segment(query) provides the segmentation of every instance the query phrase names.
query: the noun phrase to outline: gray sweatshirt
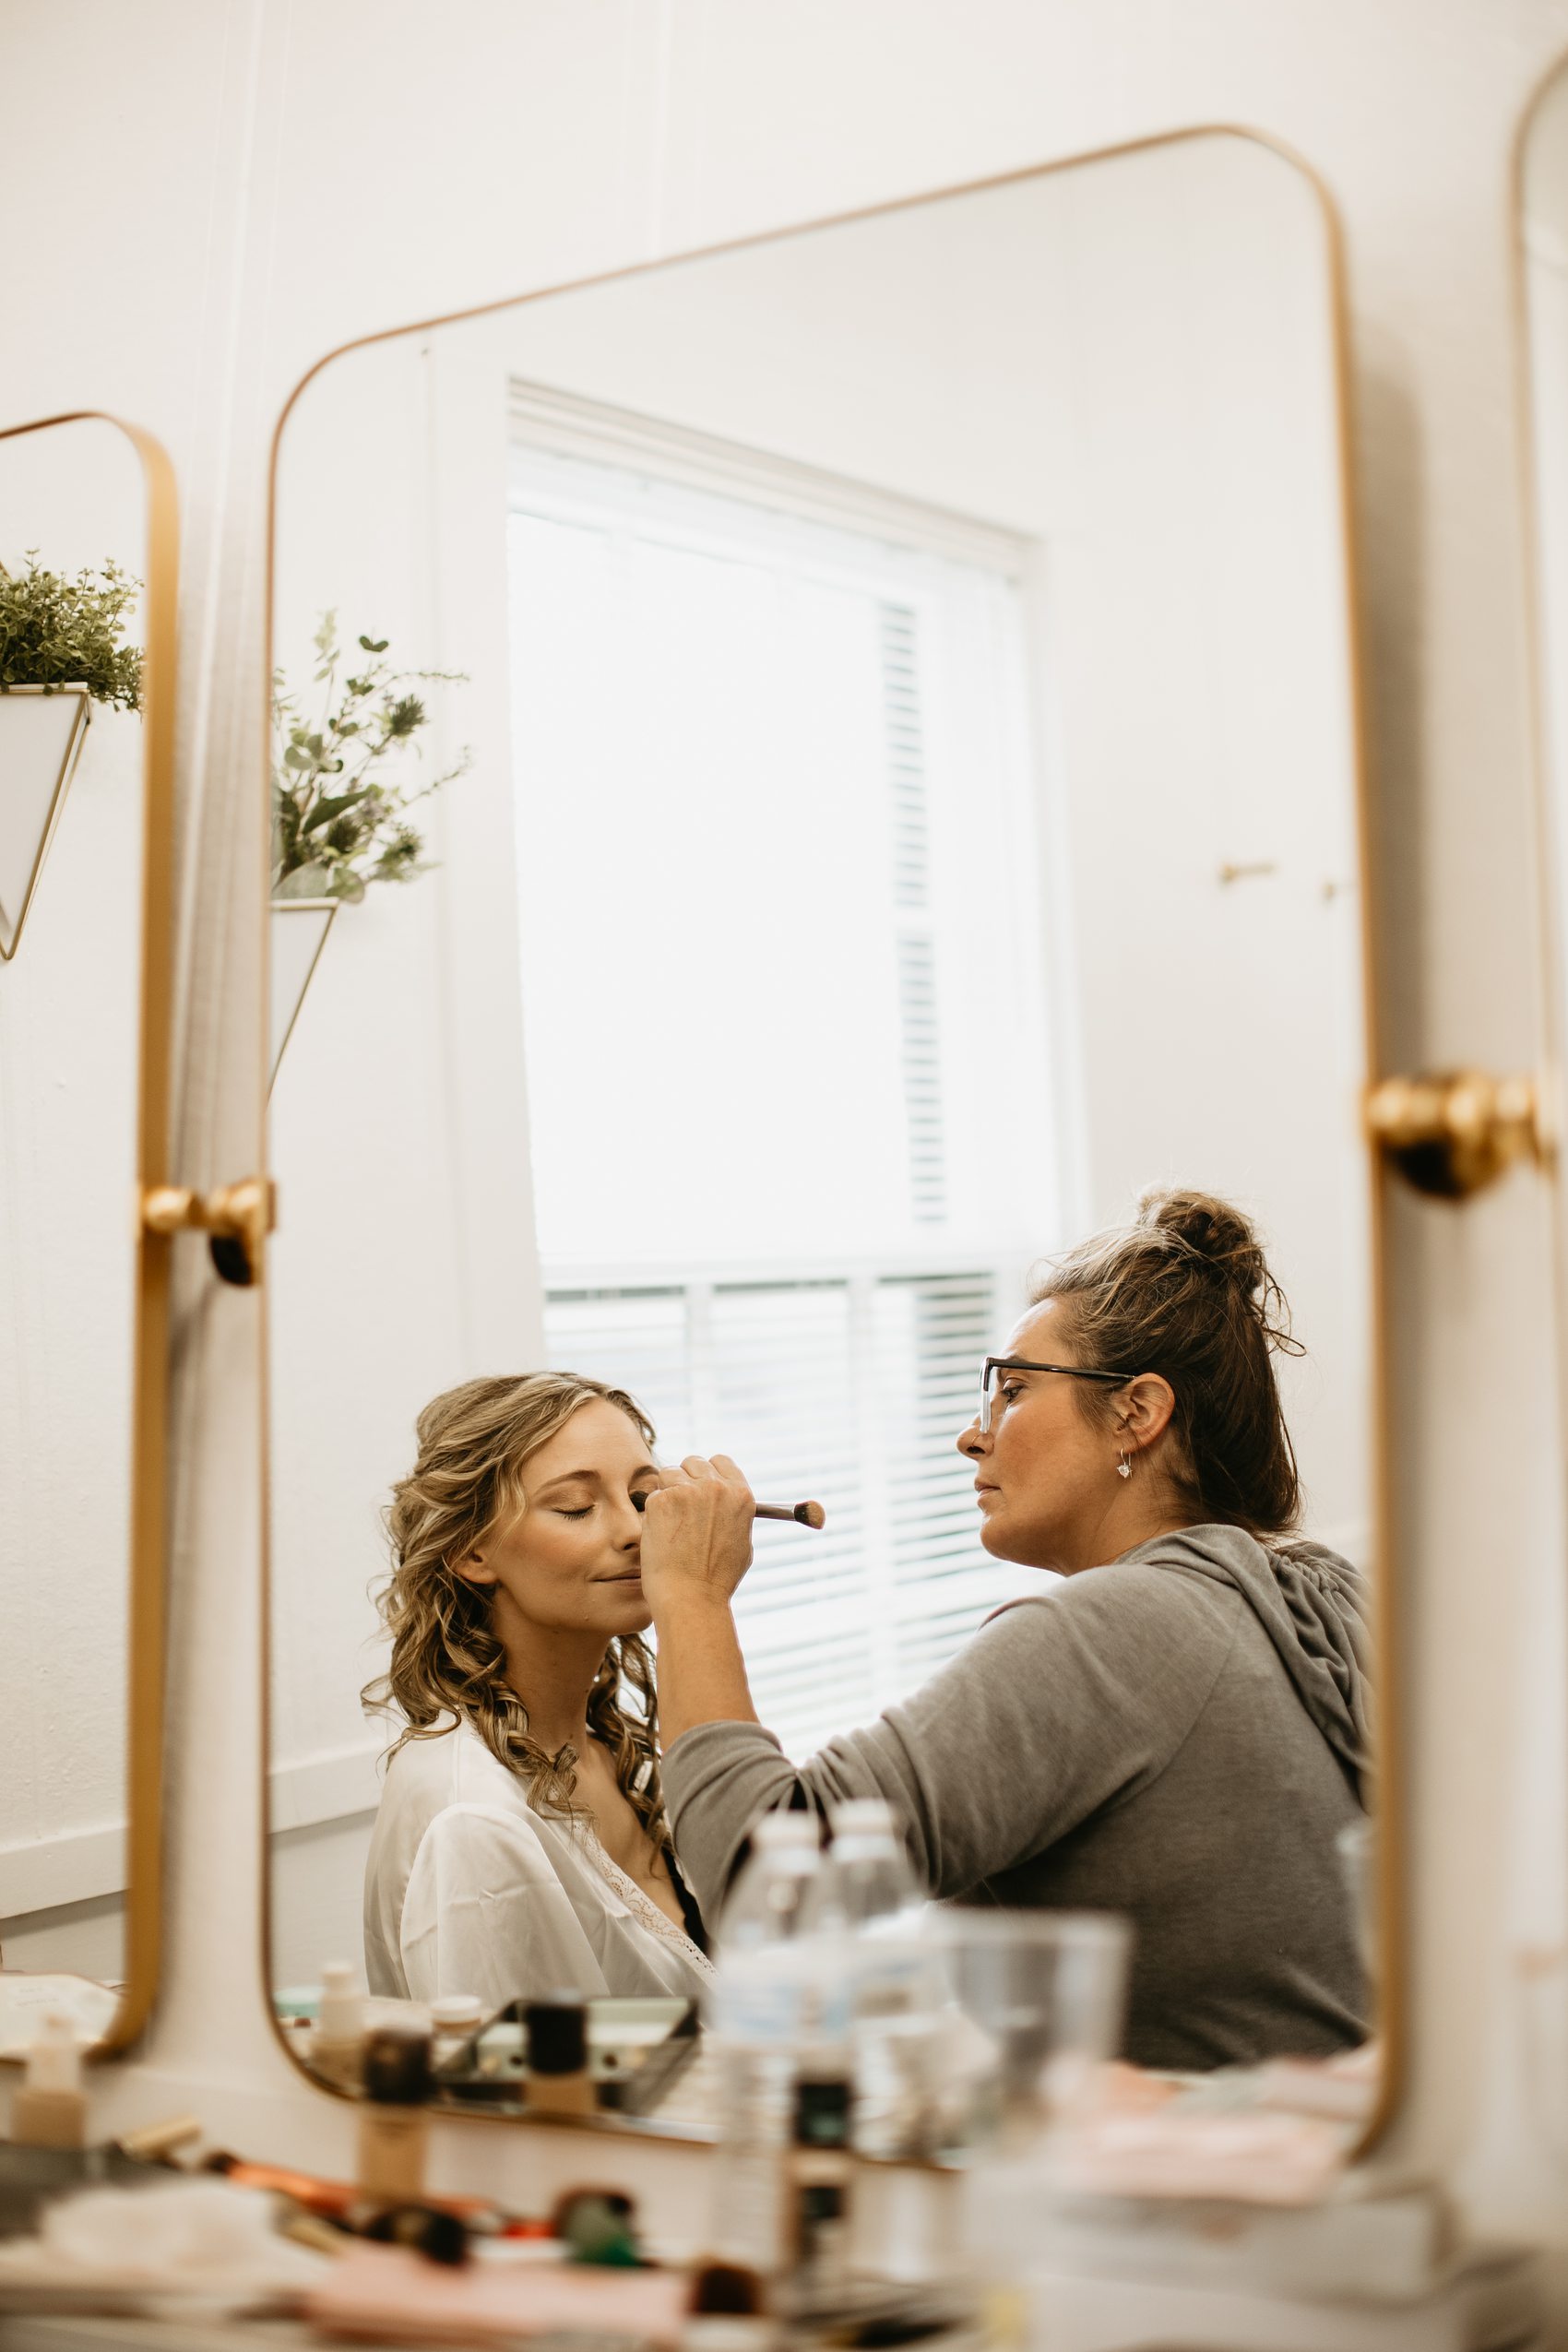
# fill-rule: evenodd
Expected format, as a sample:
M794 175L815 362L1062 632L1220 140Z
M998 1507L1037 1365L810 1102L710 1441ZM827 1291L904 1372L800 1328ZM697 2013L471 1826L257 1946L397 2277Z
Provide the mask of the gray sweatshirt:
M1338 1555L1303 1540L1267 1550L1235 1526L1207 1524L1158 1538L997 1611L949 1667L869 1728L837 1738L798 1769L760 1725L712 1722L683 1735L664 1759L664 1788L680 1862L711 1926L754 1821L777 1806L880 1796L893 1805L921 1879L937 1897L974 1904L1105 1910L1128 1916L1134 1930L1126 2055L1144 2065L1194 2070L1282 2054L1326 2054L1364 2038L1368 2006L1336 1832L1360 1818L1370 1774L1370 1647L1364 1579Z

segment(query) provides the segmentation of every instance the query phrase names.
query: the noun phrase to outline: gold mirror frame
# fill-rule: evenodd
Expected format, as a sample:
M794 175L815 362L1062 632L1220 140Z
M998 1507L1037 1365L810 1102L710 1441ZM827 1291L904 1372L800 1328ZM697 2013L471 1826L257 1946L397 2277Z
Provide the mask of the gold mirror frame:
M1323 227L1327 264L1340 498L1339 516L1352 728L1351 754L1360 868L1362 1033L1369 1094L1384 1070L1375 980L1370 738L1360 642L1360 576L1353 501L1348 300L1342 232L1325 181L1289 143L1251 126L1218 120L1087 149L1039 165L948 184L563 281L350 339L327 351L295 383L273 428L268 475L266 655L267 679L274 668L280 461L285 433L296 404L318 374L350 352L700 260L770 246L796 237L1201 139L1230 137L1262 147L1301 175L1312 192ZM1370 1329L1370 1401L1374 1437L1369 1513L1372 1534L1373 1631L1379 1667L1374 1698L1378 1784L1376 1875L1379 1906L1378 2030L1382 2061L1376 2104L1352 2156L1364 2156L1387 2134L1404 2090L1408 2034L1402 1784L1396 1662L1399 1656L1393 1594L1396 1558L1389 1455L1387 1314L1384 1204L1391 1173L1369 1130L1365 1134ZM261 1541L261 1983L269 2022L280 2047L312 2086L334 2097L349 2095L313 2073L291 2046L271 2002L270 1739L271 1565L270 1487L263 1477ZM267 1088L267 1014L269 971L264 944L256 1057L264 1117ZM269 1328L263 1316L262 1458L269 1463ZM681 2139L688 2134L637 2118L638 2136ZM270 715L264 723L261 773L270 794ZM262 874L262 941L267 940L270 870ZM573 2129L625 2132L627 2123L596 2119ZM476 2113L473 2120L492 2124L529 2120Z
M156 1997L160 1958L169 1331L171 1239L151 1230L138 1213L132 1227L136 1253L130 1471L125 1984L115 2021L89 2054L102 2059L127 2049L145 2028ZM126 438L139 461L146 501L144 621L140 1003L136 1160L137 1197L168 1181L173 968L172 937L173 759L179 537L176 482L169 455L154 435L110 412L88 408L0 430L1 442L86 421L108 423Z

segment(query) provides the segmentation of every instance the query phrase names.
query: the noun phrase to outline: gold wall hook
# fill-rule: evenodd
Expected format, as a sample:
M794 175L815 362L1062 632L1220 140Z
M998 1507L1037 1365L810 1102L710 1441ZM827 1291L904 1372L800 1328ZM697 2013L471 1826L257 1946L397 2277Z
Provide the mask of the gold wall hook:
M1520 1075L1499 1078L1473 1070L1387 1078L1370 1091L1365 1108L1368 1134L1413 1188L1432 1197L1461 1201L1490 1185L1518 1159L1530 1158L1539 1166L1550 1157L1553 1142L1544 1111L1542 1087L1533 1075Z
M266 1238L276 1225L276 1188L269 1179L251 1177L203 1194L186 1187L157 1186L143 1191L142 1221L146 1231L167 1236L187 1229L208 1232L214 1268L224 1281L239 1287L254 1287L261 1280Z

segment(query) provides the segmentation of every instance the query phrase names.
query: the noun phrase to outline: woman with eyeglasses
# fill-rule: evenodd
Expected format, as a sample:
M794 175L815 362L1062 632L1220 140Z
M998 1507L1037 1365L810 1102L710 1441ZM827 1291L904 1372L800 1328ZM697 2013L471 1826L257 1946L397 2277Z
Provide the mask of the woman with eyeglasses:
M665 1797L680 1861L711 1926L756 1818L778 1807L879 1796L894 1806L917 1871L933 1895L965 1902L1120 1912L1134 1928L1127 2055L1148 2067L1194 2069L1339 2050L1365 2039L1368 2002L1337 1834L1360 1820L1370 1797L1368 1602L1363 1578L1341 1557L1296 1535L1301 1497L1272 1360L1290 1340L1285 1302L1248 1221L1223 1201L1176 1190L1146 1196L1133 1225L1092 1238L1051 1265L1001 1357L986 1360L979 1413L956 1442L974 1465L981 1543L992 1556L1055 1573L1062 1580L1001 1610L917 1695L795 1767L754 1715L730 1603L751 1559L752 1498L741 1471L723 1455L664 1470L645 1511L640 1574L658 1637Z

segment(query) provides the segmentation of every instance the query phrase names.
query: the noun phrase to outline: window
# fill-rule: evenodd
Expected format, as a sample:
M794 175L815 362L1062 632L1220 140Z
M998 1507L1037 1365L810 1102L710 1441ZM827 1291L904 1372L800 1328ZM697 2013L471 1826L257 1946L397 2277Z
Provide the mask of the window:
M1056 1229L1025 699L1022 547L1004 534L911 507L771 460L623 419L598 457L590 421L564 449L523 403L514 459L511 557L521 951L536 1196L552 1361L624 1382L650 1410L663 1453L730 1451L770 1499L820 1498L829 1515L822 1535L763 1526L739 1608L760 1713L795 1754L916 1686L1027 1574L992 1562L980 1548L969 1466L955 1452L985 1349L1014 1315L1023 1268Z

